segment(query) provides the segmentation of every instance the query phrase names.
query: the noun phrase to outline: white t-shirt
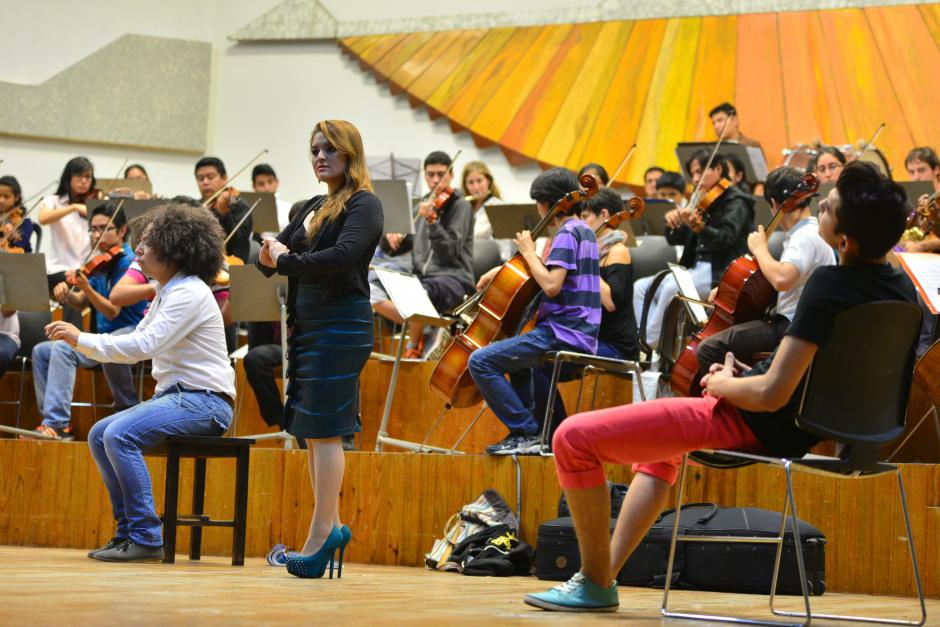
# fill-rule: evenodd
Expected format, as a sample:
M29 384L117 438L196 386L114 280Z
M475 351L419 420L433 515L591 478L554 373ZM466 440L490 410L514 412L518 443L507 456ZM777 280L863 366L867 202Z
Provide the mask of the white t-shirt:
M282 231L290 224L289 216L290 210L292 206L292 203L282 199L276 195L275 198L277 217L279 226Z
M16 342L17 346L21 345L19 334L20 330L18 319L18 314L15 313L8 317L0 313L0 334L6 335L12 338Z
M77 212L72 212L61 219L46 226L51 233L50 245L45 247L47 275L79 268L90 250L90 241L88 231L88 221ZM49 196L43 199L42 204L49 209L58 209L67 207L70 203L68 195L61 196Z
M781 263L787 263L797 268L800 272L800 276L796 283L788 290L778 293L776 312L792 320L805 284L814 270L818 267L828 265L834 265L836 261L834 251L822 238L819 234L818 221L816 217L809 217L800 221L790 229L784 242L784 248L780 259Z

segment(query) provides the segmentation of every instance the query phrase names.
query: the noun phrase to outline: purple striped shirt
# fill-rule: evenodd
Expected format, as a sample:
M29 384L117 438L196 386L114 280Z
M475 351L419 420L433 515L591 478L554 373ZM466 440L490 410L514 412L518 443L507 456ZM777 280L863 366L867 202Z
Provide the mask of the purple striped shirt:
M567 272L560 292L554 297L543 296L537 319L537 325L548 325L557 339L582 352L596 353L597 337L600 328L601 312L599 258L597 242L593 231L583 221L573 218L563 223L554 237L546 266L550 269L557 267L565 268Z

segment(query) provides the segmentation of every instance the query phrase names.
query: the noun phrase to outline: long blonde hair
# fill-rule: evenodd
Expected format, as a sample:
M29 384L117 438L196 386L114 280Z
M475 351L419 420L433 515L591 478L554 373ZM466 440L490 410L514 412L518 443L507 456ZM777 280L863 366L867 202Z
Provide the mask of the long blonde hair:
M476 172L481 174L489 181L489 191L492 196L501 199L501 195L498 187L495 183L492 175L486 164L481 161L471 161L466 164L463 171L461 181L461 187L465 196L470 196L466 183L469 174ZM481 201L486 199L480 199Z
M344 185L333 194L328 194L326 199L311 221L306 235L309 241L322 226L335 220L344 210L351 196L358 191L373 191L360 134L352 123L342 120L325 120L317 123L310 135L310 142L318 131L322 133L327 141L347 158Z

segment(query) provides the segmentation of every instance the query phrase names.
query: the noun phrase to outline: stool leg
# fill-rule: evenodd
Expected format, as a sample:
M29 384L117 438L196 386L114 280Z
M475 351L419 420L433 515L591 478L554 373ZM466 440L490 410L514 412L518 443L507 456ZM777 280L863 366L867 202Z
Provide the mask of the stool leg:
M245 545L246 544L249 466L250 456L249 448L245 445L239 452L236 463L235 507L234 518L232 564L239 566L244 564Z
M204 513L204 506L206 475L206 458L198 457L194 459L193 489L192 502L192 515L199 516ZM190 560L199 560L201 556L202 527L198 526L194 526L191 530L190 547L189 556Z
M177 522L178 513L177 509L179 481L179 456L177 451L171 446L167 456L165 486L164 519L164 563L175 563Z

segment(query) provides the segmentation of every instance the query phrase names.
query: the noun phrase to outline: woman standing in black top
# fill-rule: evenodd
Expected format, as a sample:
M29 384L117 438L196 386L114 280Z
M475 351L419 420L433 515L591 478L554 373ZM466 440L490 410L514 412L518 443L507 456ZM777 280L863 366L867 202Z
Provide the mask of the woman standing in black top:
M639 357L637 325L632 305L633 295L633 273L630 252L626 244L626 232L603 225L608 218L625 208L620 196L610 188L601 187L597 194L582 204L581 219L594 230L599 248L600 265L602 314L598 340L597 356L636 361ZM540 420L544 417L552 373L553 365L534 369L535 408L534 415ZM569 363L563 366L560 375L560 381L570 381L582 376L582 367ZM553 414L553 427L567 416L561 395L556 393Z
M343 553L352 536L348 527L340 524L338 500L345 468L341 437L357 433L359 375L372 350L372 312L368 298L367 267L384 228L381 203L372 192L360 134L350 122L328 119L317 124L310 139L310 156L317 179L328 186L328 194L309 200L277 239L265 239L257 265L268 277L276 273L288 276L288 395L283 427L308 447L308 465L316 503L308 537L301 553L288 555L287 568L291 574L301 577L322 577L329 563L331 578L334 554L339 550L339 573L341 577Z

